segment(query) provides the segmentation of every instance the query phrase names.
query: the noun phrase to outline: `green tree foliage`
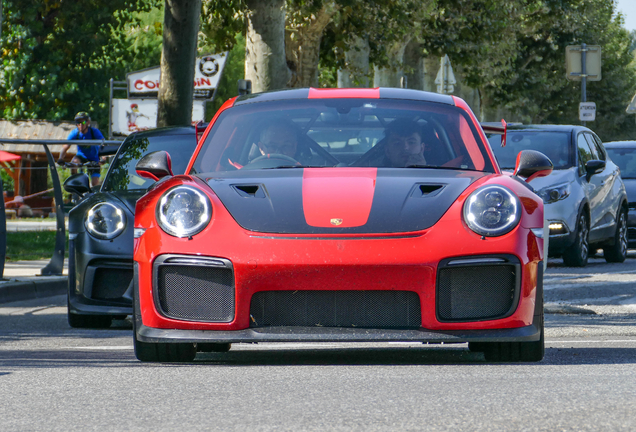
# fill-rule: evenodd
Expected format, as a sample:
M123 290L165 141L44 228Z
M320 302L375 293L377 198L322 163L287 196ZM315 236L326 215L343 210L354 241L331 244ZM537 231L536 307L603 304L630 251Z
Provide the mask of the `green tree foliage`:
M518 24L516 36L517 50L510 68L503 69L499 74L493 74L490 79L481 81L482 97L494 106L506 107L508 120L535 123L579 124L578 105L581 100L580 82L569 81L565 74L565 46L585 44L602 46L602 81L588 83L587 100L597 103L597 121L587 124L606 141L631 136L636 132L633 119L625 114L625 109L636 90L636 71L630 64L633 58L629 53L631 40L627 31L621 27L622 21L613 19L613 4L602 0L526 0L528 7L522 8L515 19ZM499 120L492 118L483 120Z
M108 93L108 80L112 78L121 79L127 70L121 50L116 50L117 41L113 39L113 30L129 18L131 13L147 8L149 2L145 0L94 0L90 2L63 2L59 0L4 0L4 21L1 46L2 56L2 70L0 74L0 115L8 119L30 119L39 118L51 120L70 119L78 110L90 111L94 118L105 124L107 117Z

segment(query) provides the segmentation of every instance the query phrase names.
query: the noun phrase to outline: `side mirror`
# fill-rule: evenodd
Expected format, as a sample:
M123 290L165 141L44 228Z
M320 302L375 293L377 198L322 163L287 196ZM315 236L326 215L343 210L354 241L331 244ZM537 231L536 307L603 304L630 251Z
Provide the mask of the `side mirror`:
M518 154L514 171L514 175L526 178L526 182L529 182L535 178L549 175L553 169L553 165L550 159L542 153L534 150L523 150Z
M589 181L591 177L595 174L602 172L605 169L606 165L606 161L598 160L590 160L585 164L586 174L587 172L586 177L587 181Z
M92 192L88 176L84 173L77 173L67 178L63 185L64 189L71 194L75 194L81 197L87 193Z
M169 154L165 151L155 151L147 154L140 159L136 165L136 171L139 176L157 181L162 178L168 176L174 176L171 167L171 159Z

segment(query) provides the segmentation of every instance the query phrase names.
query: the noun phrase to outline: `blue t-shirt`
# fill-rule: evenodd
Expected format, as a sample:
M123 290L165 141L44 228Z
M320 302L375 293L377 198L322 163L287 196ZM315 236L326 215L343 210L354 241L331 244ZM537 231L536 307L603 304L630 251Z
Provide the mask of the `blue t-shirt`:
M89 127L86 134L82 134L77 128L71 131L67 138L69 140L79 140L104 139L103 135L99 130L95 128ZM93 161L99 161L99 146L82 146L78 145L77 155L83 157L88 160Z

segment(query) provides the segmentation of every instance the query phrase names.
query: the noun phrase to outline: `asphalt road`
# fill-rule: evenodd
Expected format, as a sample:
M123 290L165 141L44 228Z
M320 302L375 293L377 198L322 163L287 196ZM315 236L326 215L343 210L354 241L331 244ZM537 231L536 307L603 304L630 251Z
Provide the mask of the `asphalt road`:
M537 364L487 364L481 354L468 352L466 345L378 344L276 344L236 345L226 354L200 354L192 365L142 365L133 356L130 320L116 322L117 328L101 331L69 329L67 322L64 296L0 305L0 431L110 431L233 430L384 431L423 430L437 431L548 430L604 431L636 429L636 260L632 257L626 263L609 265L595 258L586 269L563 268L558 259L550 262L546 276L546 358Z

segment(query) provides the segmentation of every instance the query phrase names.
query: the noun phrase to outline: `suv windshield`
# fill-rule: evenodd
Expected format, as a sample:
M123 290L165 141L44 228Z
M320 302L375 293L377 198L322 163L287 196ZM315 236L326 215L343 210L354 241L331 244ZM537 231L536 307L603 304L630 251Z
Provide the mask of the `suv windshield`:
M570 134L566 132L550 131L520 131L508 130L507 134L506 147L501 147L501 135L493 135L488 138L501 169L514 169L518 153L527 149L539 151L547 156L552 162L555 169L566 169L574 166L574 160L570 143Z
M625 179L627 178L632 179L636 179L636 148L630 148L612 147L614 148L604 147L609 155L611 160L619 167L621 178Z
M217 172L245 169L261 169L307 167L435 167L494 172L491 160L471 118L460 108L444 104L403 100L355 99L304 99L241 104L224 111L215 122L194 163L192 173Z
M171 157L172 170L176 174L183 174L197 143L194 130L189 134L143 135L130 138L124 142L113 161L102 186L102 191L120 191L146 189L153 184L153 180L141 177L136 174L135 167L140 158L150 152L163 150L168 152Z

